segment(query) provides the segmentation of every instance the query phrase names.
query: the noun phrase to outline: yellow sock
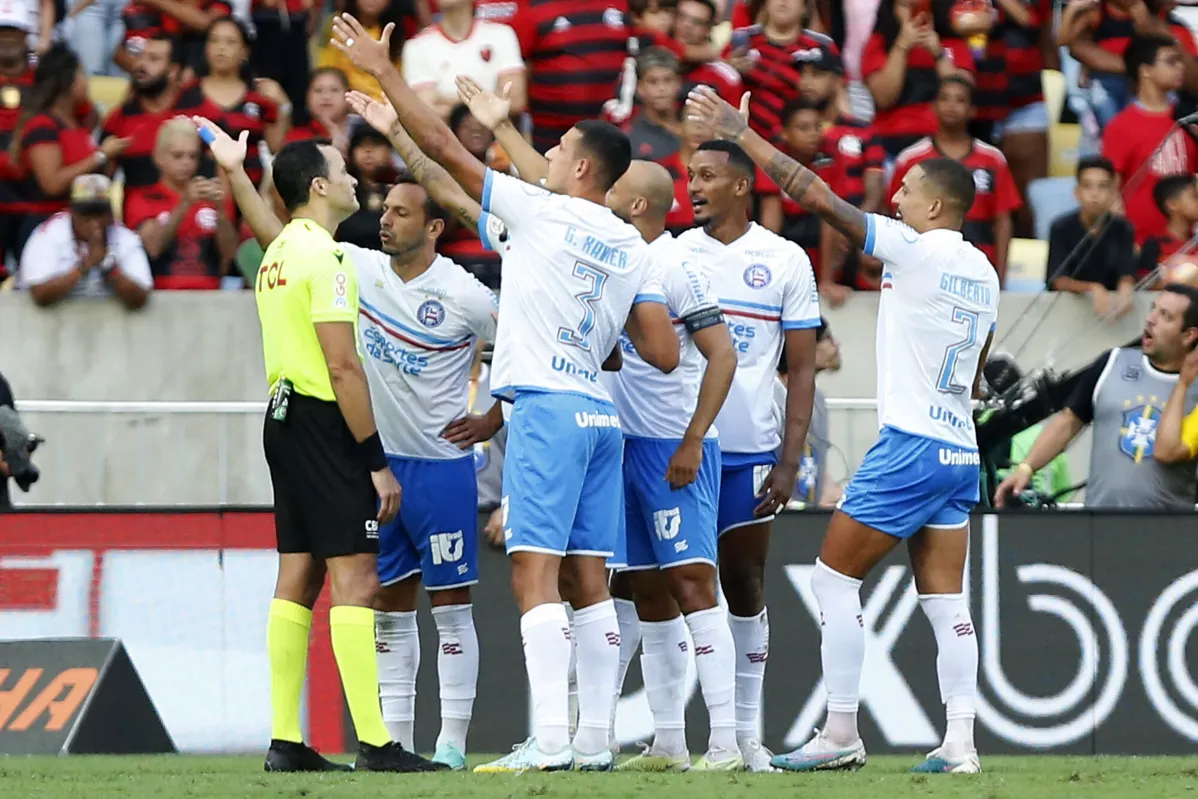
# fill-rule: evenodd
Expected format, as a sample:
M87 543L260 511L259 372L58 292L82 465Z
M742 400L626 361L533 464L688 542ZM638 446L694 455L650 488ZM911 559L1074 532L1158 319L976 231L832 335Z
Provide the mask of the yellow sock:
M309 632L312 620L312 611L296 603L276 598L271 601L267 627L267 645L271 677L272 739L301 743L304 739L300 722L301 705L309 643Z
M359 742L380 746L391 742L391 737L385 725L380 708L377 657L376 651L374 611L369 608L353 606L335 606L330 609L330 621L332 644L351 716Z

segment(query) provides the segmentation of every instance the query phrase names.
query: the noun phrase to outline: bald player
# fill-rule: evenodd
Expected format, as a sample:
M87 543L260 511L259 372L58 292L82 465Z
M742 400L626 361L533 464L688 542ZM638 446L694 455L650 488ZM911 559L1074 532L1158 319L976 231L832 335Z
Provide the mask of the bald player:
M718 606L716 586L716 526L721 455L714 423L731 386L737 363L731 337L707 278L690 267L666 227L666 217L674 201L672 177L660 164L637 160L607 194L607 206L638 229L650 246L656 267L636 301L662 303L669 311L679 339L679 366L668 375L645 363L627 337L622 338L623 369L606 375L624 434L624 478L627 564L613 582L613 595L633 596L643 644L642 671L656 732L652 748L618 767L629 771L683 771L691 767L684 733L685 680L688 661L687 628L693 639L700 685L709 711L711 729L709 749L695 767L705 770L735 770L744 766L736 741L734 644L726 613ZM631 657L622 628L621 686Z

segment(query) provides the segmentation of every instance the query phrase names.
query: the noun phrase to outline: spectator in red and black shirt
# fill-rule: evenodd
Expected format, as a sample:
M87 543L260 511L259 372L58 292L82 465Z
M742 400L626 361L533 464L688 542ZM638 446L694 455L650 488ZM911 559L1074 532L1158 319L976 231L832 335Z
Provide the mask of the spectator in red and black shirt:
M795 58L798 53L823 46L838 51L830 38L821 33L803 28L808 20L807 0L768 0L764 5L764 25L735 32L725 55L741 72L744 89L752 93L750 108L750 126L763 137L772 138L780 128L782 108L798 95L799 71Z
M315 139L327 139L344 155L348 155L348 147L352 121L346 95L350 88L348 78L341 70L331 67L322 67L313 71L309 83L305 105L295 124L289 130L286 137L287 142Z
M200 102L192 93L199 92L221 110L220 125L235 139L243 131L249 132L246 165L247 175L257 184L262 179L262 164L259 152L259 144L264 140L272 152L277 152L283 144L290 124L291 108L278 84L268 79L253 79L248 71L249 41L245 28L233 18L222 18L213 23L208 32L205 51L205 75L183 91L179 102Z
M1158 208L1167 219L1166 232L1147 239L1141 248L1137 278L1141 280L1156 272L1158 266L1187 246L1194 235L1195 227L1198 223L1198 188L1193 175L1180 174L1162 177L1153 191L1154 200ZM1159 288L1164 281L1158 277L1146 288Z
M557 145L562 135L578 122L600 116L606 101L616 95L626 52L629 33L621 9L610 0L527 0L510 23L517 34L528 73L529 110L533 121L533 144L541 154Z
M1005 279L1007 256L1012 233L1011 213L1023 204L1001 150L969 135L968 124L973 112L972 99L973 85L968 79L958 76L949 76L941 81L934 106L938 124L938 132L903 151L898 157L890 187L892 197L899 191L902 179L910 168L924 161L937 158L951 158L958 161L971 171L975 187L975 199L967 214L961 231L964 238L986 254L996 270L1001 284Z
M661 48L649 48L637 58L637 93L642 110L626 128L634 158L658 163L666 168L674 182L675 203L666 219L667 228L673 232L679 232L693 226L694 219L687 186L688 178L686 163L681 159L682 141L679 93L681 85L679 63L672 53Z
M121 14L125 29L124 39L113 54L113 62L126 72L133 73L138 55L148 40L169 35L176 40L179 51L176 58L183 67L182 82L188 82L197 74L203 62L204 35L211 23L218 18L230 16L232 12L231 4L225 0L137 0L128 4Z
M46 218L67 207L72 182L77 176L99 171L111 172L113 159L122 153L130 143L128 139L112 137L98 149L89 129L76 122L75 110L86 99L87 79L76 56L65 45L56 45L40 58L22 117L15 129L9 149L10 162L21 179L22 221L18 227L14 244L14 255L19 255L30 233Z
M159 181L154 156L159 128L168 120L177 115L197 115L218 120L222 112L199 92L190 92L181 97L178 80L181 68L175 57L179 54L175 41L164 35L158 35L145 41L134 61L132 70L131 95L125 103L111 112L102 126L101 141L114 137L130 139L130 145L116 161L124 172L125 198L133 190L150 186Z
M156 184L131 191L126 198L125 226L139 234L150 262L155 289L210 290L220 289L221 279L228 271L238 245L238 237L233 221L235 210L231 197L226 194L220 179L197 176L201 154L201 144L194 125L188 119L173 119L161 127L157 135L154 157L160 179Z
M683 96L697 85L707 85L714 89L724 99L737 108L744 90L740 73L728 63L718 59L717 55L699 60L688 61L683 64L682 87ZM713 0L679 0L674 25L674 37L680 44L689 49L711 46L711 34L719 13Z
M937 129L936 117L932 107L941 77L974 72L973 57L966 43L954 37L947 19L948 11L941 0L933 3L934 14L932 18L922 14L917 18L913 18L909 0L883 0L878 12L877 25L865 47L862 58L862 73L877 108L873 129L890 160L924 136L931 136Z
M957 0L950 14L950 24L954 34L967 42L975 62L974 116L970 124L970 132L974 137L993 145L998 143L994 127L1006 117L1009 81L1006 71L1006 41L996 30L997 14L990 0Z

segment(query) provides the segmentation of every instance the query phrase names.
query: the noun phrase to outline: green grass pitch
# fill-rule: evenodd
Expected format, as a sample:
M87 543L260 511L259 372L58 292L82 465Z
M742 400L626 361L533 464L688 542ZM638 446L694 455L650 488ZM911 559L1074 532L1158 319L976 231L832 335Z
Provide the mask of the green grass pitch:
M416 775L362 774L308 775L263 774L261 757L209 757L185 756L141 757L0 757L0 795L8 799L208 799L433 799L439 797L476 797L480 799L632 799L665 795L697 799L903 799L907 797L960 797L964 799L1141 799L1198 798L1198 757L1111 758L1035 756L983 758L984 774L973 776L934 776L905 774L918 757L872 757L865 769L855 773L789 774L693 774L665 775L560 773L554 774L490 775L455 773Z

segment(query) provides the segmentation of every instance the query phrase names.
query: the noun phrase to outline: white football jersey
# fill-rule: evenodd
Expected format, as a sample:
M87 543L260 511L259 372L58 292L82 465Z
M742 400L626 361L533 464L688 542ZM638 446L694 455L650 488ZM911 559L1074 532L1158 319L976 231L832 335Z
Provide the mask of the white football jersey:
M682 439L695 411L706 362L686 329L686 320L705 312L719 311L718 300L712 291L708 278L685 263L679 246L667 232L649 245L654 257L654 268L635 301L659 302L667 306L679 338L680 354L678 366L667 375L645 361L636 350L626 333L622 335L623 365L621 370L611 374L610 388L625 436L661 439ZM714 424L706 435L707 439L716 437L717 429Z
M877 327L877 388L879 425L976 450L971 395L981 353L996 323L1001 290L997 273L985 255L962 237L961 232L939 229L920 234L896 219L867 214L867 231L864 251L884 261Z
M498 243L490 240L492 214L506 225L507 237L502 250L502 287L491 378L493 395L511 401L519 390L571 392L610 402L610 395L600 379L601 366L617 343L635 297L650 270L653 258L638 231L606 208L584 199L557 194L488 168L485 178L479 229L485 245L498 251Z
M738 365L730 392L717 418L721 452L744 454L772 453L781 443L772 413L773 385L784 343L784 331L818 327L820 320L818 291L810 259L799 246L752 222L746 234L726 246L698 227L687 231L678 238L689 264L706 273L719 300L737 353Z
M478 338L494 340L496 324L496 302L493 293L454 261L438 255L426 272L405 284L391 268L388 254L343 243L357 273L360 294L359 329L374 414L384 449L388 455L426 459L452 459L472 456L440 436L446 425L468 413L470 371Z
M402 52L402 70L405 81L416 91L426 88L435 87L440 98L458 102L455 80L457 76L467 76L473 79L486 91L498 92L499 81L506 76L524 72L525 67L516 33L506 24L476 19L468 36L460 41L451 40L437 23L427 27L405 43Z

